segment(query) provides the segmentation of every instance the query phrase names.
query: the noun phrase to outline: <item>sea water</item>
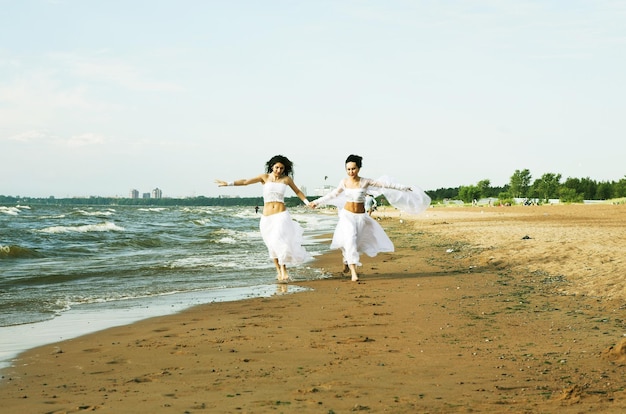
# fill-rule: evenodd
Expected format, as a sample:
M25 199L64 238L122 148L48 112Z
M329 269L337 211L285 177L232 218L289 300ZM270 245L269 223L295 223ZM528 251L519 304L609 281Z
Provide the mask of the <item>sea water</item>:
M198 304L298 292L297 281L326 277L322 272L309 264L288 268L293 281L288 287L275 284L276 271L259 232L260 215L251 207L166 207L108 206L104 207L66 206L0 206L0 368L8 366L16 355L27 349L150 317L173 313ZM304 228L306 249L314 256L324 253L329 245L320 236L332 232L337 216L299 207L289 209L292 218Z

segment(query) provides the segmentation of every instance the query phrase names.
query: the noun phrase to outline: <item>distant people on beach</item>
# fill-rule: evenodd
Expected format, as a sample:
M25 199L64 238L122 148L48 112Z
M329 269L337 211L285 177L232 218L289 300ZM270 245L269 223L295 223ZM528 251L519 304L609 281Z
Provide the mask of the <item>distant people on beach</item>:
M374 196L370 194L366 194L365 199L365 209L367 213L371 216L372 212L376 210L377 204L376 200Z
M253 209L255 209L255 213L258 213L259 211L259 206L258 205Z
M345 162L347 177L341 180L336 188L326 195L311 202L309 206L313 208L327 204L335 204L339 210L338 214L339 218L332 238L331 249L341 249L344 268L342 272L351 274L351 280L357 282L359 278L356 266L362 266L359 255L363 253L373 257L382 252L393 252L395 247L379 223L367 214L365 204L367 193L374 194L377 188L388 200L391 204L410 213L416 214L426 209L430 203L430 198L421 189L395 183L389 178L375 180L359 176L362 165L362 156L352 154L348 156Z
M276 277L279 283L287 283L290 279L287 269L287 265L297 265L312 260L312 256L302 247L304 241L302 228L297 222L293 220L284 203L285 194L288 186L306 205L310 204L303 192L297 187L293 180L293 163L286 157L282 155L274 155L266 164L266 172L252 178L232 181L215 180L218 186L246 186L252 184L259 183L263 184L263 196L264 202L260 224L260 231L263 239L268 249L269 256L273 260L277 273Z

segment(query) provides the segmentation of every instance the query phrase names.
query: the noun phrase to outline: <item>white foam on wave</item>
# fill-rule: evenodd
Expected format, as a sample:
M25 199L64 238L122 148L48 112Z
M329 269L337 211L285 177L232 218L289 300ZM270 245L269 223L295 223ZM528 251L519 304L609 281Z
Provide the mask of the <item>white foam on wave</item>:
M209 257L188 257L172 261L169 265L170 268L191 268L204 267L215 264L215 260Z
M217 243L226 244L237 244L238 242L237 240L231 237L224 237L217 240Z
M20 213L20 209L17 207L12 207L0 206L0 213L17 216Z
M192 220L193 223L203 226L211 223L212 222L211 218L207 218L209 217L205 218L197 219Z
M222 228L215 231L214 234L222 237L218 237L216 240L218 243L231 244L237 243L241 241L245 241L253 239L261 239L260 231L256 230L246 231L241 231L230 229L226 229Z
M182 207L180 211L187 213L193 213L195 214L199 213L203 214L212 213L212 211L210 211L208 207Z
M117 225L111 222L103 222L105 223L83 225L79 226L55 226L49 227L39 230L40 232L53 234L66 233L70 233L74 232L79 233L98 232L119 231L125 231L124 227L117 226Z
M47 216L42 216L39 218L45 220L50 219L61 219L66 218L66 215L64 214L59 214L61 215Z
M110 216L114 214L116 210L110 209L105 210L107 211L92 211L80 210L76 210L76 212L82 215L89 216Z
M260 214L255 212L252 208L251 210L242 210L232 215L232 217L240 218L245 219L249 219L255 217L260 217Z

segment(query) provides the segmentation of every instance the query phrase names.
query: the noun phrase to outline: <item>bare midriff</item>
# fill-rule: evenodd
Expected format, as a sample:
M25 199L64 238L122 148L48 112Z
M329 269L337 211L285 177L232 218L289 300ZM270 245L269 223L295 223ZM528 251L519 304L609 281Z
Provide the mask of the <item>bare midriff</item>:
M274 214L275 214L286 211L286 207L284 203L280 202L267 202L264 204L263 211L263 215L268 216Z
M365 210L364 203L360 202L346 202L344 206L344 209L353 213L365 213Z

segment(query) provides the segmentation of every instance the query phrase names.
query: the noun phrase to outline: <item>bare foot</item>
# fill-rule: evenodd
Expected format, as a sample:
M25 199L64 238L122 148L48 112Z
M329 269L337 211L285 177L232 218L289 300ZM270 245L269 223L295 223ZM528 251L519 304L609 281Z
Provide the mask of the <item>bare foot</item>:
M354 264L350 264L352 265L348 265L349 270L351 274L351 280L355 282L359 281L359 278L356 269L356 265Z

